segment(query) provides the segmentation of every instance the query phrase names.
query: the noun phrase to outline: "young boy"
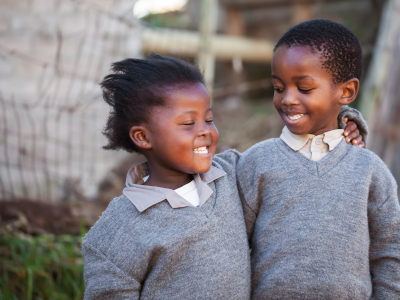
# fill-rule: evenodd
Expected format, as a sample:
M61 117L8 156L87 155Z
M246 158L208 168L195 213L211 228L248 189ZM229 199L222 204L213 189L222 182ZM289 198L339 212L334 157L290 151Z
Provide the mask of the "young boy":
M282 36L275 47L272 64L272 80L274 87L274 105L286 125L280 138L264 141L247 150L239 160L237 171L240 189L243 195L246 224L251 237L252 299L400 299L400 209L395 180L383 162L370 151L357 147L352 147L343 141L343 131L338 128L337 115L342 105L350 104L357 96L362 69L361 46L356 36L346 27L328 20L312 20L295 26Z
M228 150L213 159L218 139L218 132L214 125L209 96L204 86L202 75L197 67L176 59L154 55L151 60L129 59L113 64L113 74L107 76L102 83L104 99L112 108L104 133L110 142L105 149L123 149L129 152L139 152L147 158L147 163L133 167L128 173L124 195L113 200L100 219L84 238L82 248L85 264L85 299L233 299L244 300L250 298L251 277L250 258L244 218L237 185L236 167L240 154L234 150ZM352 125L352 130L347 129L351 138L359 135Z

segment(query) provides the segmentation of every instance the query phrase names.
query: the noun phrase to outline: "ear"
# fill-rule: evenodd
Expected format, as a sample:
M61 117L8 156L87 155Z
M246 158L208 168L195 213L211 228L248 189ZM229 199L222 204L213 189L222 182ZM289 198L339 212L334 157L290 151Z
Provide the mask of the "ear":
M349 104L354 101L358 93L359 89L359 81L357 78L353 78L341 84L340 89L342 91L342 95L339 101L340 104L345 105Z
M149 137L149 133L147 129L143 126L133 126L130 130L129 135L131 139L138 148L143 149L150 149L152 148L151 143L148 137Z

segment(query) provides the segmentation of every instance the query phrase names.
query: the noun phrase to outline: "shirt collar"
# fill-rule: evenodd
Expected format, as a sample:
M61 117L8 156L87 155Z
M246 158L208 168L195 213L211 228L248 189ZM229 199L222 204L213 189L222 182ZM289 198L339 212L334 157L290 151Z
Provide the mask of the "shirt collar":
M328 144L329 148L329 151L332 151L341 141L344 136L344 130L342 129L336 129L324 133L324 137L323 139L324 143Z
M295 151L299 150L306 145L309 140L314 138L315 136L311 134L298 135L294 134L285 126L282 131L280 138L291 148ZM342 139L344 130L342 129L336 129L320 134L323 135L323 139L324 143L328 144L329 148L329 151L331 151L339 144Z
M123 191L124 194L141 213L148 208L166 199L172 208L179 208L193 205L175 192L174 190L165 188L143 185L143 178L150 174L147 162L145 162L131 168L128 172L126 180L126 186ZM207 184L227 174L225 172L213 166L210 169L207 173L193 175L199 196L201 206L206 202L213 193L212 189Z
M297 135L294 134L285 126L282 131L282 133L280 137L287 145L295 151L297 151L301 149L308 141L308 140L313 138L315 136L311 134Z

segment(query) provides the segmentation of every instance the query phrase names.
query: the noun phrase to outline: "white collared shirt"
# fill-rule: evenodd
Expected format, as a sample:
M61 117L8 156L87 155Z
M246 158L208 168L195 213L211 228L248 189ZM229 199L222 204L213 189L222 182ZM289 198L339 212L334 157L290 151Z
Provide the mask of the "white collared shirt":
M193 179L192 181L183 186L179 188L174 190L176 193L188 201L194 206L199 206L200 202L199 196L197 191L197 187L195 182ZM145 183L149 177L149 175L148 175L142 179Z
M126 180L126 186L123 191L123 194L134 204L138 211L142 212L152 206L166 199L172 208L178 208L190 206L195 207L192 203L181 196L174 190L160 187L143 185L145 177L149 175L149 168L147 162L145 162L131 168L128 172ZM200 207L207 202L213 192L211 188L207 184L227 174L224 171L212 166L208 172L201 174L193 174L193 176L199 198L199 205Z
M294 134L285 126L282 131L280 138L291 148L295 151L299 152L308 158L314 161L318 161L325 157L329 151L331 151L341 142L344 137L343 132L344 134L344 129L338 129L332 130L316 136L311 134L297 135Z

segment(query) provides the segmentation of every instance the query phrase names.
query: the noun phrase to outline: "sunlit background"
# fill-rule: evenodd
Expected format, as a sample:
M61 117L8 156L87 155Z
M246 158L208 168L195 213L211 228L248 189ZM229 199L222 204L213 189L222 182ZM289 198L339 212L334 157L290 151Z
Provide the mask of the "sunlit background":
M147 16L151 14L161 14L169 12L179 11L183 11L188 1L189 0L138 0L133 7L133 15L137 18L141 18Z
M0 299L81 299L83 294L82 261L79 248L80 238L94 223L112 198L121 194L127 170L144 158L137 155L101 150L106 141L101 133L110 108L103 102L99 82L108 74L111 63L129 57L145 57L150 51L178 57L192 62L197 61L204 72L207 86L212 96L215 121L220 133L218 152L232 147L242 151L261 140L279 136L283 125L272 104L273 91L270 80L270 65L273 47L281 35L292 26L308 19L325 18L342 23L356 33L362 44L365 69L358 98L352 105L361 111L368 122L371 135L366 146L380 156L400 183L400 46L400 0L138 0L80 0L2 0L0 5L0 251L2 258L0 262Z

